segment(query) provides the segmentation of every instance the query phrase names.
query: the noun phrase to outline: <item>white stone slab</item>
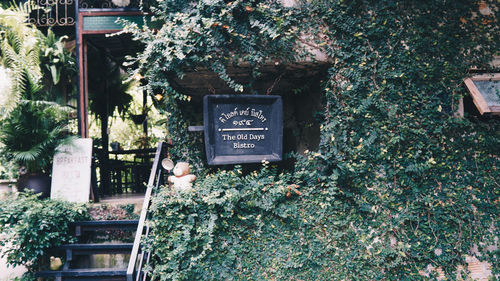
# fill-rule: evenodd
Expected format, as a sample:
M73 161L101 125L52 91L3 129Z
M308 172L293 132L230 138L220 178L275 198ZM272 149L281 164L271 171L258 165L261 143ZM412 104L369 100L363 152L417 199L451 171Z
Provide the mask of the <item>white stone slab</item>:
M52 174L51 195L51 199L58 199L73 202L88 202L90 193L91 177L92 139L88 138L83 139L76 139L73 144L61 147L58 153L54 156Z

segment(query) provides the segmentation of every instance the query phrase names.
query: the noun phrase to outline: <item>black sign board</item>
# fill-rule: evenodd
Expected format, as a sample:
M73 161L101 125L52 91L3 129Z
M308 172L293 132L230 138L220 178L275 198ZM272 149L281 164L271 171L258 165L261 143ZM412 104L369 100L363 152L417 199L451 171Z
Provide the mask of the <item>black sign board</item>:
M204 97L204 128L205 144L208 164L213 165L247 163L257 163L263 160L272 161L278 161L282 159L282 144L283 128L282 101L280 96L238 95L209 95Z

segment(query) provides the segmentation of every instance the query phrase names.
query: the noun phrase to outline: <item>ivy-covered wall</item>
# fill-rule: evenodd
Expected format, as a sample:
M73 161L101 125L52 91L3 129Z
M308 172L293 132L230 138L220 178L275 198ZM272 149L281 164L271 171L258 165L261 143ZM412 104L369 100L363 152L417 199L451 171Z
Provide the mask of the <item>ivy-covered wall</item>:
M498 118L455 117L459 99L467 94L461 81L473 68L494 71L488 63L499 49L499 10L495 1L384 1L298 1L294 7L283 7L280 2L243 0L227 1L184 1L165 0L156 2L156 20L164 24L159 30L133 30L137 39L146 43L146 50L136 58L137 68L147 79L149 93L165 95L160 105L168 112L168 128L176 146L174 157L190 161L203 176L198 179L192 194L178 194L165 187L160 190L153 203L152 234L146 243L153 252L152 275L159 280L427 280L437 276L428 267L441 268L450 281L467 275L465 258L468 254L489 262L494 275L500 274L499 251L486 248L495 244L499 233L500 125ZM308 56L297 47L304 46L323 50L332 64L322 85L323 109L318 116L322 123L319 149L295 156L294 168L281 170L264 163L262 167L250 173L243 167L214 172L203 167L202 145L195 135L187 135L185 126L189 111L184 110L188 93L179 92L171 83L185 71L199 67L212 68L237 93L252 85L239 85L227 74L225 66L244 60L257 67L273 59L285 63ZM252 79L259 80L256 70Z

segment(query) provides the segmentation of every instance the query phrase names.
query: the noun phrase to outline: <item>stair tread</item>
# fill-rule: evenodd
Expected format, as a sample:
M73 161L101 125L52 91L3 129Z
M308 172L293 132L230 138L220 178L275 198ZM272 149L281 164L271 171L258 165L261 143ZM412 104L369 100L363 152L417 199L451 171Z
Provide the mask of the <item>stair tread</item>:
M132 249L133 247L133 243L126 243L106 244L99 243L97 244L69 244L63 245L59 248L66 249L78 250L82 250L107 249Z
M59 276L63 277L66 276L70 277L81 276L87 277L92 276L122 276L126 275L127 269L123 268L86 268L82 269L70 269L57 271L53 271L49 270L41 271L35 273L35 277L55 277Z
M127 225L138 224L138 220L99 220L95 221L83 221L75 222L74 225L85 226L93 226L112 225Z

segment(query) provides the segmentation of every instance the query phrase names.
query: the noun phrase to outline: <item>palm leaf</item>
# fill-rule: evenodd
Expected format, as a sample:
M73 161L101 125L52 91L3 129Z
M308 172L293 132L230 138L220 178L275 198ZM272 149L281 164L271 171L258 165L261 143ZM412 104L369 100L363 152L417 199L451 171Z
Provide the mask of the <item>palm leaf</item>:
M66 135L67 127L64 119L67 109L53 102L39 101L32 101L22 100L19 104L12 112L2 123L2 127L0 140L4 145L3 149L4 153L8 154L8 158L16 162L20 165L26 166L31 171L35 170L46 171L50 168L50 162L58 146L63 143L67 143L72 137Z

